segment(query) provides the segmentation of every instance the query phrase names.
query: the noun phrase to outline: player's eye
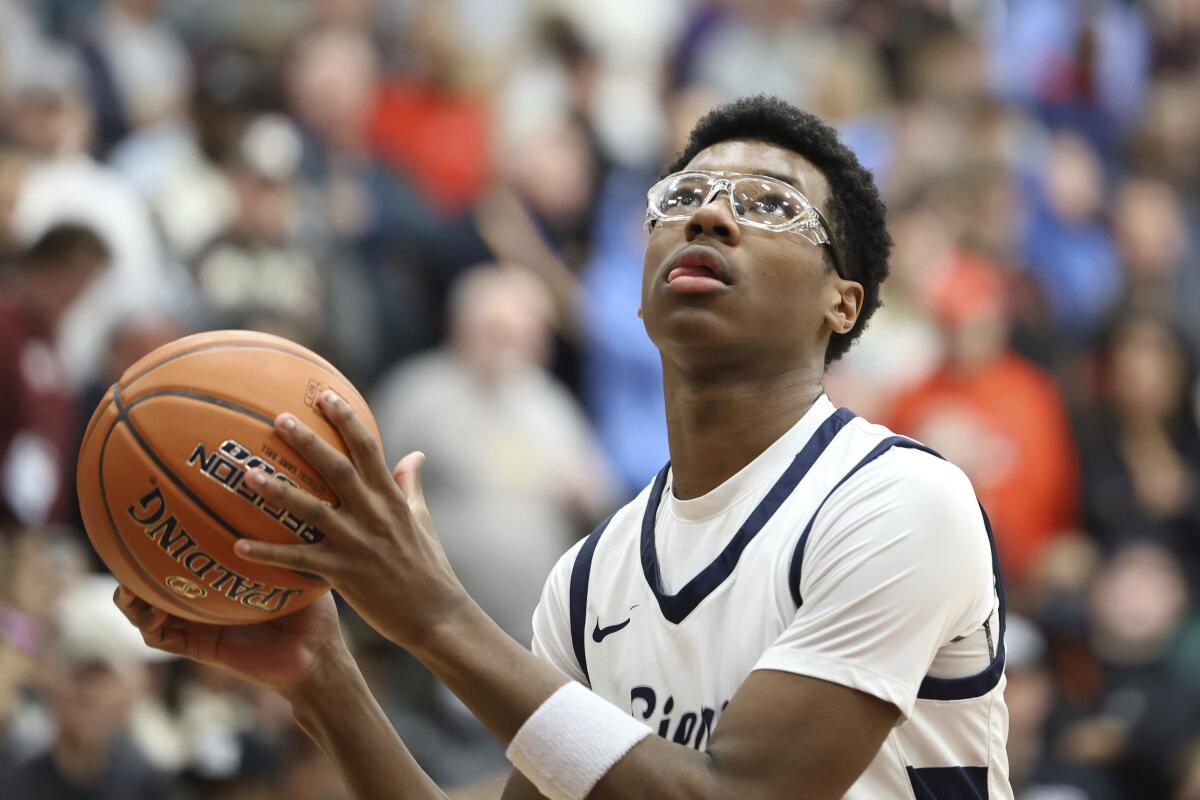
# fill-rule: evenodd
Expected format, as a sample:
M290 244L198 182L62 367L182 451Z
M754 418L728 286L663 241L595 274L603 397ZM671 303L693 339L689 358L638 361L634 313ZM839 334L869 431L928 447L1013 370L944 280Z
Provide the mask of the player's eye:
M768 216L785 218L790 217L792 210L792 204L783 194L773 193L761 197L756 200L754 204L755 210L760 214Z

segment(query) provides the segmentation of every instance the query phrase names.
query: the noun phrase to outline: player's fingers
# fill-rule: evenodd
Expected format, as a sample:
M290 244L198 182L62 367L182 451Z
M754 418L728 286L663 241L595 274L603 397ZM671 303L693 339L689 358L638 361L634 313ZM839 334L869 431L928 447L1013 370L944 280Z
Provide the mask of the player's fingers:
M290 413L282 413L275 420L276 431L310 464L318 471L344 504L359 505L366 502L367 490L354 464L344 455Z
M342 530L341 521L336 510L328 503L290 483L270 476L260 469L251 469L246 475L245 482L273 506L285 508L299 520L303 520L306 526L302 531L307 531L312 528L319 532L322 539L333 530ZM311 535L302 537L311 540Z
M149 605L122 585L114 593L114 602L130 622L138 629L147 645L173 653L183 653L174 647L182 640L179 631L166 627L169 621L181 622L165 611Z
M323 392L318 401L323 414L332 422L347 446L353 463L362 477L373 485L381 488L387 485L388 472L380 444L368 427L354 412L348 403L333 392L328 390Z
M417 451L407 455L398 462L393 472L393 478L408 503L413 510L423 514L427 512L421 480L420 471L426 459L425 453Z
M336 562L332 555L319 544L280 544L243 539L234 544L237 555L249 561L315 574L332 580L336 571Z
M113 596L114 602L126 617L135 627L142 628L144 623L154 610L150 605L136 596L129 589L119 585Z

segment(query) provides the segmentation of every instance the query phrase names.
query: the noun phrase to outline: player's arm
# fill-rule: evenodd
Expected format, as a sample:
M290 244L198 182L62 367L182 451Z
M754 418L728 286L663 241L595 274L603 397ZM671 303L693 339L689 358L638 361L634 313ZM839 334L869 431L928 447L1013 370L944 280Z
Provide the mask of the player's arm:
M441 800L446 797L416 763L375 701L342 638L332 597L326 595L298 612L276 620L247 626L217 626L184 620L153 607L121 587L114 597L116 604L153 647L226 670L246 680L273 689L290 701L296 720L337 765L357 797L378 800Z
M283 482L247 477L268 498L314 520L329 535L320 543L293 546L239 540L237 550L244 558L324 575L373 627L415 655L455 692L500 741L510 745L526 723L534 724L554 699L570 695L565 676L506 636L466 595L445 558L422 496L418 473L423 457L412 453L390 473L372 436L342 400L323 395L321 410L337 427L351 454L349 460L287 414L277 420L277 431L327 479L343 503L335 510ZM890 631L872 639L870 658L906 642L924 655L904 658L907 680L864 681L862 654L850 654L841 674L820 657L754 672L728 706L706 753L650 737L616 754L604 730L584 742L583 759L593 745L607 764L591 795L595 798L764 796L835 797L843 792L870 762L901 710L915 698L915 688L945 632L940 605L946 605L943 580L963 570L925 570L923 545L906 551L895 544L906 532L883 525L880 550L905 556L903 575L890 574L881 558L878 574L856 569L873 601L865 619L857 588L840 579L848 571L833 568L831 585L813 587L838 601L804 606L841 609L834 626L869 626L872 631ZM576 692L568 705L554 707L583 728L620 728L630 715ZM798 636L813 636L812 615ZM914 587L921 590L918 604L903 592ZM551 737L544 750L565 750ZM572 727L560 725L555 735L568 736ZM931 486L930 503L942 488ZM881 518L873 507L866 517Z

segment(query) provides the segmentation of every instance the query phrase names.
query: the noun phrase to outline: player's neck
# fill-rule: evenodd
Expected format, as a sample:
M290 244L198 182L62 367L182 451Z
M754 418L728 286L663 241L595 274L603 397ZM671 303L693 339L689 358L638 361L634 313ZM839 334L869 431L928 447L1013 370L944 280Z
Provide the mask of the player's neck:
M664 383L674 496L684 500L704 495L737 473L793 426L823 393L819 375L802 370L762 379L742 379L726 382L693 381L667 370Z

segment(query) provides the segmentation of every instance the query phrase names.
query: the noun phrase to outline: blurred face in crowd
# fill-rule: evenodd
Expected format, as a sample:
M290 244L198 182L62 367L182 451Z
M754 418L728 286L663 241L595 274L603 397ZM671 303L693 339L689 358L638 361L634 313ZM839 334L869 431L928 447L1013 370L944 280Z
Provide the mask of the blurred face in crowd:
M9 110L8 120L4 123L14 142L25 150L38 156L49 157L82 150L90 138L91 130L90 114L82 99L70 93L38 91L28 93L16 98Z
M1137 158L1176 182L1183 183L1195 179L1200 170L1200 87L1193 78L1164 79L1154 86L1143 116L1143 121L1138 136Z
M238 170L233 176L233 184L238 202L239 213L235 221L236 228L242 235L254 241L277 243L285 239L290 231L296 214L296 195L293 183L289 180L262 176L247 170Z
M942 330L950 363L957 370L965 373L990 364L1007 349L1009 329L1006 289L997 268L990 262L972 255L958 254L932 283L930 290L932 311Z
M1122 325L1115 338L1107 384L1113 404L1120 414L1131 419L1163 421L1177 413L1186 396L1186 367L1181 344L1167 327L1150 318L1137 318Z
M139 18L148 20L154 18L158 13L162 4L162 0L111 0L112 4L120 8L132 16Z
M300 43L288 67L285 78L292 106L299 120L325 141L336 146L355 146L361 138L375 98L377 63L371 43L362 33L342 29L317 32Z
M30 265L23 270L19 280L22 302L26 310L44 326L51 328L57 325L67 310L103 271L106 263L84 254L73 254L60 263L49 265Z
M592 158L584 135L577 125L566 123L541 130L524 140L517 148L509 162L509 178L520 195L533 209L540 218L549 222L566 224L589 211L588 205L594 179Z
M1104 568L1095 583L1091 594L1098 649L1108 657L1126 663L1137 663L1156 659L1174 635L1187 609L1187 589L1177 558L1161 546L1147 541L1127 546L1118 552Z
M648 333L666 360L679 366L750 371L749 377L771 377L810 363L816 355L822 358L828 334L827 313L837 303L841 281L831 266L825 249L792 232L776 232L738 224L724 191L683 221L658 222L653 226L645 252L640 310ZM819 209L826 207L830 190L824 175L804 157L783 147L752 140L728 140L702 150L689 164L687 169L785 176ZM678 291L667 279L682 257L685 263L697 258L726 285L701 293Z
M144 667L138 664L129 664L119 669L100 659L76 663L56 662L44 674L47 699L60 725L59 739L65 746L95 756L103 756L114 740L126 727L131 709L144 679Z
M1186 243L1184 218L1177 195L1164 183L1151 180L1133 180L1123 186L1117 196L1113 213L1113 221L1118 245L1124 264L1133 277L1153 279L1169 277L1182 260Z
M1046 161L1046 191L1048 201L1059 218L1068 223L1080 223L1091 219L1098 210L1103 196L1103 177L1099 160L1095 152L1087 141L1078 135L1064 133L1055 137Z
M468 273L459 279L451 299L450 309L453 345L457 352L478 375L486 380L498 379L507 373L543 364L547 356L549 345L548 338L552 304L544 287L519 267L484 267Z
M319 27L333 27L337 26L354 27L361 27L369 24L371 19L372 0L314 0L312 12L313 19Z

